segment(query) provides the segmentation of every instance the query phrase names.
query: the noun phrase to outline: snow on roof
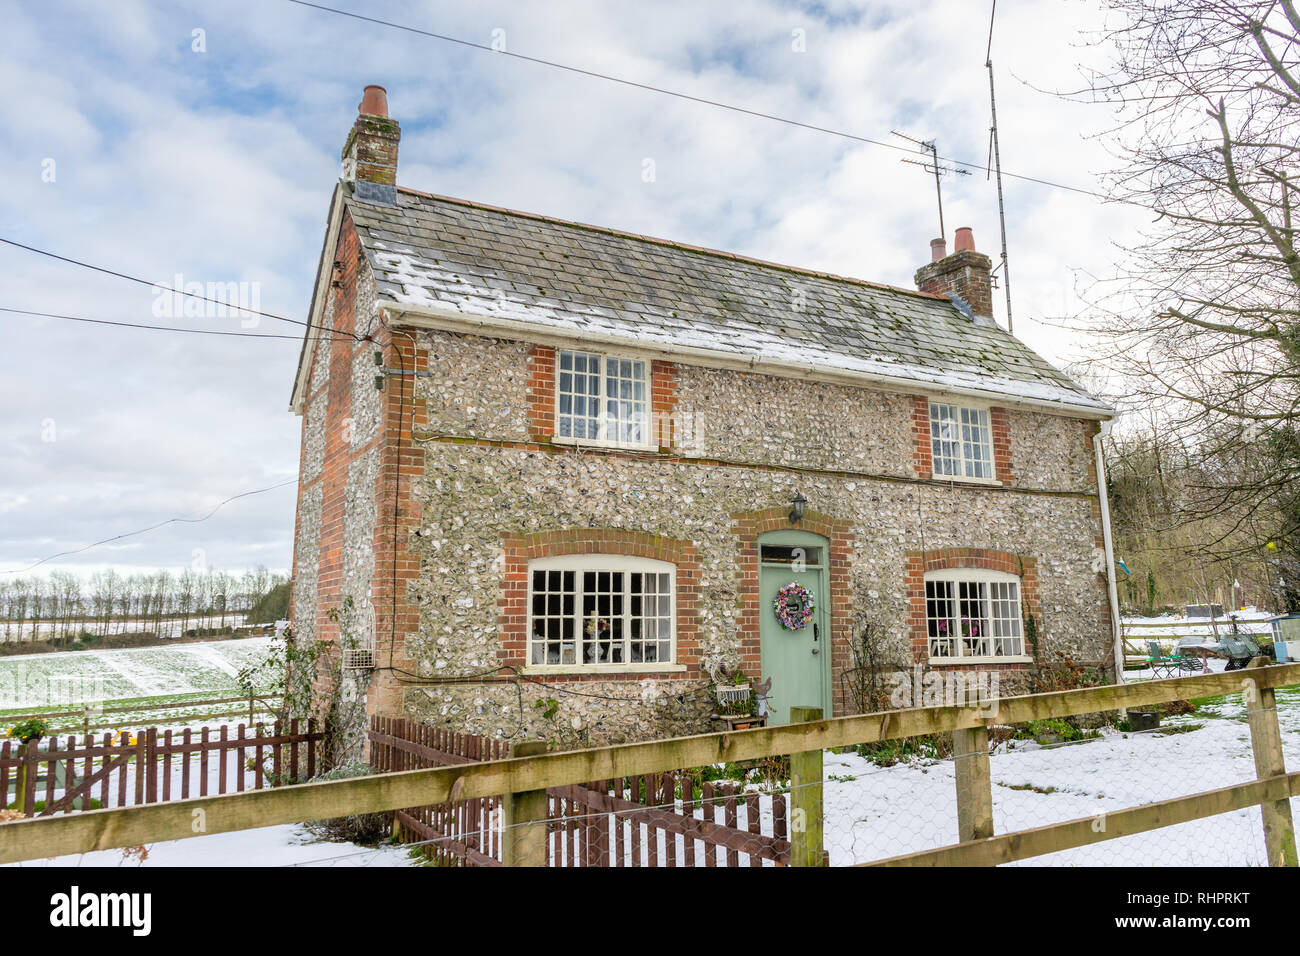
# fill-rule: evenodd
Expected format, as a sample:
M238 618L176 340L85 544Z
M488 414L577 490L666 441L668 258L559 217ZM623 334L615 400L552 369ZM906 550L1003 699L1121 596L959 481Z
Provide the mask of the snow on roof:
M690 347L747 358L792 362L1094 409L1105 416L1111 410L1000 327L970 321L951 301L933 295L817 273L625 233L399 189L396 207L345 198L382 297L401 304L532 323L545 330L609 335L671 347Z

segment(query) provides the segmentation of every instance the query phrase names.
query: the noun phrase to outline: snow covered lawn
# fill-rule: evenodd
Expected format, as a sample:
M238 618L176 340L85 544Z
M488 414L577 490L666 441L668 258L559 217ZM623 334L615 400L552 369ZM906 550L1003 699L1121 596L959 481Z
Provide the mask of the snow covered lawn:
M143 860L137 853L120 850L98 851L84 854L26 861L14 866L95 867L179 866L211 867L240 866L280 867L287 866L320 866L387 867L416 865L405 848L400 846L362 847L350 844L319 841L299 826L284 825L267 828L193 838L150 845Z
M1161 730L1133 735L1107 731L1100 739L1043 747L1031 741L1014 741L1014 750L1004 744L991 759L995 832L1006 832L1114 811L1255 779L1255 772L1245 715L1238 696L1202 706L1196 714L1164 720ZM825 754L826 845L836 866L951 844L957 841L954 770L951 760L881 768L854 754ZM1220 866L1266 865L1259 808L1250 809L1025 861L1025 865L1133 865ZM1300 768L1300 688L1278 692L1278 710L1288 768ZM1300 799L1292 809L1300 820Z
M1165 719L1160 730L1135 734L1106 730L1101 737L1068 744L1042 746L1033 741L1008 741L991 759L995 831L1004 833L1114 811L1255 779L1255 772L1244 708L1239 695L1202 703L1195 714ZM832 865L847 865L957 842L953 761L917 760L889 767L876 766L855 753L824 754L825 839ZM1249 809L1025 861L1023 865L1083 865L1249 866L1266 864L1259 808ZM298 826L280 826L239 833L209 836L151 846L143 865L288 865L391 866L414 865L403 847L368 848L317 842ZM1300 687L1277 693L1284 753L1289 769L1300 768ZM142 861L115 850L24 865L135 866ZM765 794L760 800L765 832L770 833L771 798ZM743 802L737 824L747 826ZM700 846L695 858L702 865L704 850ZM1300 820L1300 797L1293 810Z

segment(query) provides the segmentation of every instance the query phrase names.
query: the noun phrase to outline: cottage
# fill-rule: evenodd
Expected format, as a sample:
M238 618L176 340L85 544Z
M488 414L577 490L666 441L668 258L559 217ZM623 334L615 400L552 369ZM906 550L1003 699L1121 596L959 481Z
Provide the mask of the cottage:
M292 598L293 633L304 646L317 641L337 667L317 670L317 703L344 699L354 715L403 714L470 733L597 743L708 731L717 704L710 688L724 671L769 681L769 720L786 721L791 705L817 705L836 715L858 710L865 667L911 670L995 673L1005 694L1070 664L1114 676L1116 620L1098 434L1113 412L993 322L990 261L961 228L951 255L937 239L912 291L398 187L399 124L388 117L385 90L368 86L344 150L290 407L303 418Z

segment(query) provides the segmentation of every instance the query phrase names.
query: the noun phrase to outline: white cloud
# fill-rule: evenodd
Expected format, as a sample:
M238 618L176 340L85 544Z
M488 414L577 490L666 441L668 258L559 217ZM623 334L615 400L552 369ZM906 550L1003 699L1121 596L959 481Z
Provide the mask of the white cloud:
M9 13L0 57L0 119L0 234L156 280L258 281L263 310L304 318L342 143L366 82L383 83L403 131L399 179L412 187L908 286L936 231L933 184L899 153L279 3L87 3ZM7 338L1 369L0 569L179 515L199 515L230 494L274 483L296 473L300 422L284 411L298 353L295 342L152 334L0 315ZM392 2L367 13L485 43L500 26L512 50L885 140L891 128L938 140L943 153L981 164L987 154L988 91L984 60L988 5L971 1L781 4L772 1L662 4ZM1088 187L1110 160L1085 134L1106 124L1105 113L1034 92L1011 74L1048 88L1072 86L1078 29L1097 17L1091 5L1003 1L996 42L1003 160L1008 169ZM1007 180L1008 225L1019 335L1059 363L1073 357L1079 343L1067 332L1036 320L1067 308L1070 268L1104 269L1113 237L1130 228L1136 216L1081 196ZM202 525L176 525L73 560L74 565L187 565L192 547L204 547L213 565L289 567L294 495L289 489L233 503ZM150 290L0 247L0 305L150 322ZM994 186L977 172L944 183L947 226L972 225L980 248L996 256L998 235ZM57 182L42 183L40 161L57 159ZM208 53L189 50L194 27L205 29ZM655 159L657 182L641 182L641 162ZM806 53L789 46L794 28L805 30ZM42 442L42 422L55 421L59 440ZM264 321L258 331L294 330Z

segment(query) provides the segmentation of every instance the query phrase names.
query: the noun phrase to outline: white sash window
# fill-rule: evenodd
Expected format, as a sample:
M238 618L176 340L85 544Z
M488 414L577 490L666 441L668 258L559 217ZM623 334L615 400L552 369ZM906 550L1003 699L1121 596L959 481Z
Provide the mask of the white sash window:
M929 406L933 477L947 477L963 479L993 480L995 476L989 413L987 409L931 402Z
M556 436L563 440L618 446L648 447L651 439L648 362L642 359L625 358L584 351L558 350Z

